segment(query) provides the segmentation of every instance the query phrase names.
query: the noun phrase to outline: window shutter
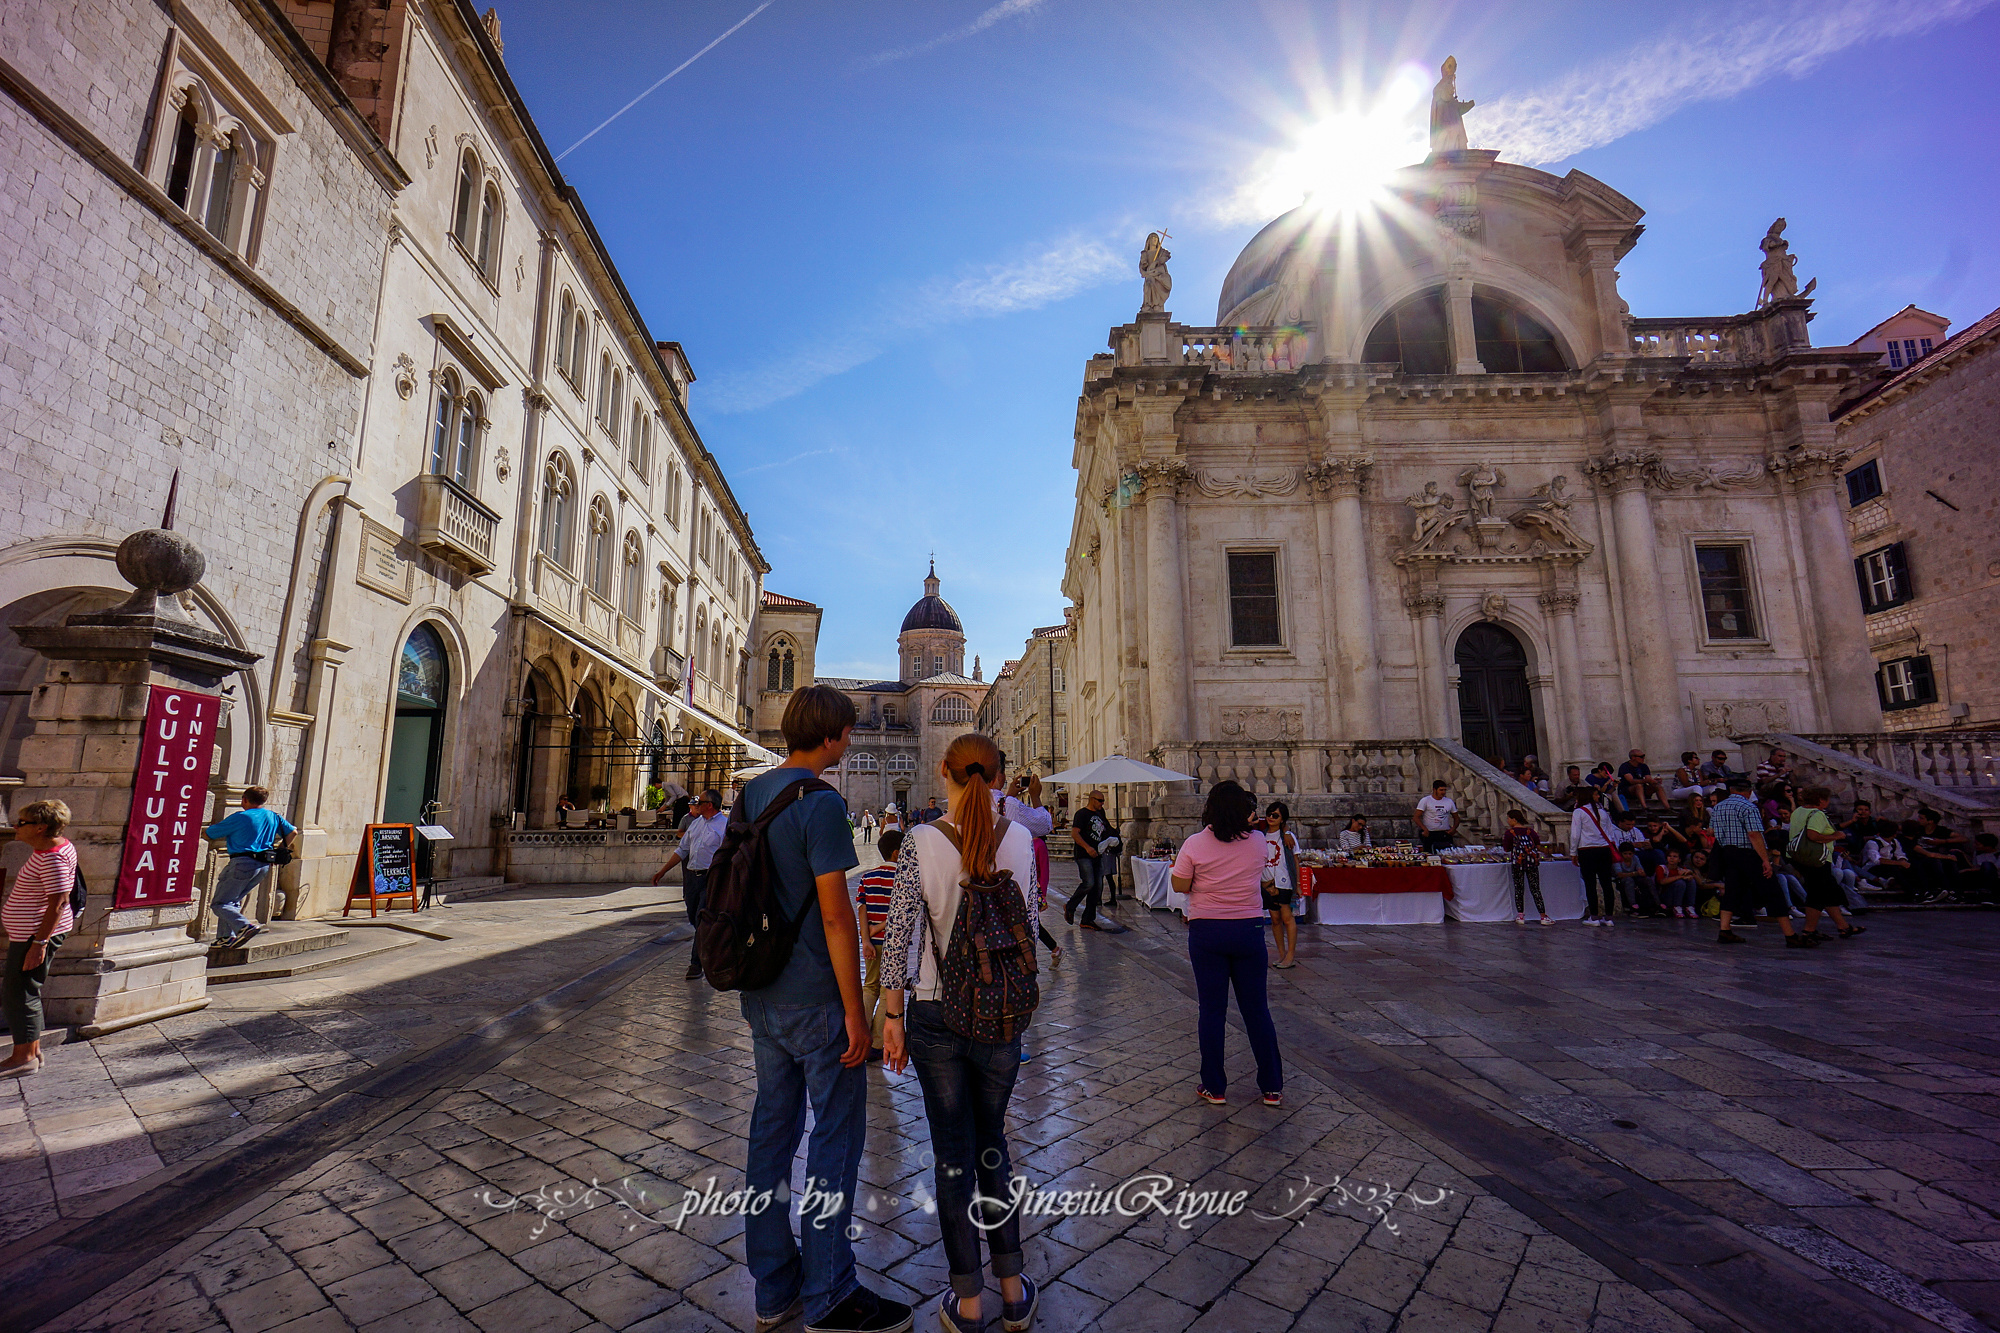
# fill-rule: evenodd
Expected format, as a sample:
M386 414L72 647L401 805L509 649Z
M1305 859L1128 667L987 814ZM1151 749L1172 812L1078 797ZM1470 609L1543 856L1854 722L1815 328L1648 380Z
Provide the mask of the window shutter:
M1885 668L1879 666L1875 676L1875 682L1878 694L1878 701L1882 709L1888 711L1892 706L1887 694Z
M1871 612L1876 609L1873 599L1867 569L1866 557L1854 560L1854 568L1861 604L1865 612Z
M1895 590L1894 603L1898 604L1911 600L1915 595L1907 562L1905 543L1897 542L1888 547L1884 555L1885 562L1893 577Z
M1937 696L1930 658L1926 655L1909 659L1909 666L1912 682L1913 702L1925 703L1934 702Z

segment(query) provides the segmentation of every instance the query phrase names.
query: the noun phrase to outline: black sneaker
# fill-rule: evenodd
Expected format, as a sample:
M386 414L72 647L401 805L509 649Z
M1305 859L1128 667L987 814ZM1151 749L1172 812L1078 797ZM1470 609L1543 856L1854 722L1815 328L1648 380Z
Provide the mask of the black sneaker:
M698 959L691 962L686 973L686 980L702 979L704 972L702 965Z
M865 1287L860 1287L820 1320L805 1324L805 1333L906 1333L913 1327L913 1313L910 1306L882 1297Z
M1717 942L1721 944L1741 944L1746 942L1743 936L1736 934L1733 930L1725 929L1719 932Z
M262 927L253 923L233 938L228 947L235 949L240 949L244 947L257 935L261 933Z
M1821 938L1816 932L1808 933L1800 931L1787 936L1784 942L1786 948L1797 948L1806 949L1817 947L1821 942Z

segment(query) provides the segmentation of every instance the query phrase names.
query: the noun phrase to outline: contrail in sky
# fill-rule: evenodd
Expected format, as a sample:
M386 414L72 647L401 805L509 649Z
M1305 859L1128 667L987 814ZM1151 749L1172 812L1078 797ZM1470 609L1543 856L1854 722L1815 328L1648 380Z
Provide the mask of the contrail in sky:
M769 7L775 0L766 0L733 26L646 89L561 153L556 155L557 162L581 146L632 108L658 88L694 63Z
M879 53L863 62L864 67L877 66L924 53L978 34L1000 22L1038 9L1046 0L1002 0L983 12L967 25L944 35L916 45Z

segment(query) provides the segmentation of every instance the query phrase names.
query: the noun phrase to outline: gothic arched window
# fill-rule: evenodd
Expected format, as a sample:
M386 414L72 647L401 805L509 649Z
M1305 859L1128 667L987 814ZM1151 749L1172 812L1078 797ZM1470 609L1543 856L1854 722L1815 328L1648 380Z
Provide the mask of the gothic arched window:
M628 531L624 539L623 549L622 594L624 616L635 624L639 622L644 610L645 586L643 574L643 562L644 548L636 531Z
M566 459L560 454L552 455L545 467L541 503L542 508L538 548L543 555L566 569L570 567L573 519L574 478Z
M1403 303L1381 319L1369 335L1362 356L1364 363L1398 363L1403 373L1414 375L1439 375L1451 373L1448 327L1442 287L1423 293Z
M602 599L609 600L611 593L612 565L611 523L609 505L602 495L592 501L589 513L587 536L588 545L586 571L590 590Z

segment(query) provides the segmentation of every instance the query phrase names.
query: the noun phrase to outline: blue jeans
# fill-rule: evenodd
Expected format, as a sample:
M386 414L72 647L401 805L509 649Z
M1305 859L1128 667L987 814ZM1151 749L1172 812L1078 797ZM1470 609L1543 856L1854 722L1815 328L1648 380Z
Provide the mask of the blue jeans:
M740 1004L753 1036L757 1091L749 1128L746 1183L753 1197L770 1190L772 1203L745 1219L746 1260L756 1284L756 1309L760 1314L779 1315L803 1294L807 1323L819 1321L859 1286L849 1232L865 1129L866 1069L839 1064L847 1048L843 1005L777 1006L744 993ZM803 1130L808 1096L816 1120L807 1150L807 1181L816 1198L793 1201L789 1187L792 1165ZM802 1246L794 1241L790 1218L795 1208L802 1208Z
M240 910L240 905L274 867L247 855L233 855L219 876L210 908L218 919L218 940L226 939L249 927L251 923Z
M1068 909L1073 912L1079 901L1083 903L1083 922L1093 924L1100 906L1105 863L1112 854L1106 853L1091 857L1078 857L1075 862L1079 878L1079 886L1068 901Z
M939 1221L953 1292L960 1299L976 1296L983 1290L979 1237L984 1230L995 1278L1021 1275L1023 1262L1018 1212L1010 1206L981 1205L983 1227L971 1220L975 1182L983 1199L1009 1200L1012 1172L1005 1132L1006 1113L1021 1059L1021 1039L1003 1045L967 1040L945 1024L937 1000L910 1004L907 1025L909 1055L919 1077L935 1160L934 1177Z
M705 897L705 884L709 871L705 869L698 870L690 867L683 867L683 891L687 917L690 925L698 925L698 919Z
M1261 919L1224 920L1200 918L1189 922L1189 954L1195 977L1199 1002L1198 1036L1201 1061L1201 1086L1219 1095L1225 1092L1224 1037L1229 991L1233 987L1257 1065L1257 1082L1262 1093L1282 1092L1283 1074L1275 1027L1268 1006L1266 991L1267 953Z

